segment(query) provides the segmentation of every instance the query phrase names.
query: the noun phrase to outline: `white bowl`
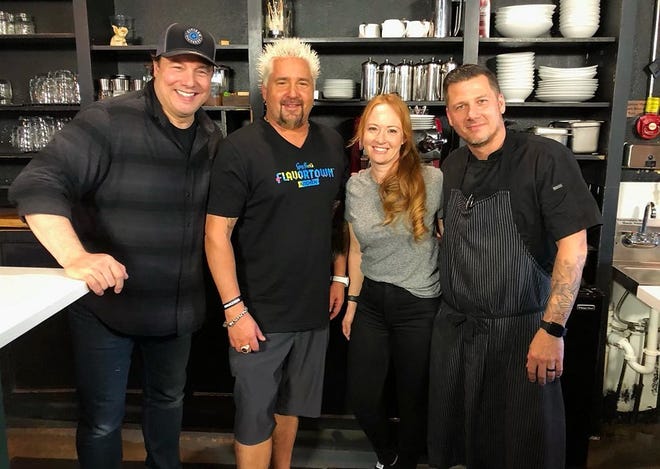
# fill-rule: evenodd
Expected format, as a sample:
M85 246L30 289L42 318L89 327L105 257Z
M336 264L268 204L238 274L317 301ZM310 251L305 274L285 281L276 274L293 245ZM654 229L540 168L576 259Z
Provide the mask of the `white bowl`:
M521 88L501 88L501 92L504 97L506 102L512 103L520 103L525 101L531 94L533 90L533 87L523 87Z
M495 28L502 36L513 38L528 38L537 37L548 32L552 27L552 21L543 21L545 22L523 24L519 23L496 23Z
M590 23L597 23L601 20L599 15L574 15L576 16L570 15L561 15L559 21L560 24L564 22Z
M496 9L496 13L523 13L528 15L532 15L545 14L549 12L552 13L556 9L556 5L552 4L527 4L523 5L514 5L501 7Z
M591 37L595 34L599 27L597 23L596 25L584 25L580 26L578 25L572 26L564 25L560 25L559 30L563 37L570 38L586 38Z

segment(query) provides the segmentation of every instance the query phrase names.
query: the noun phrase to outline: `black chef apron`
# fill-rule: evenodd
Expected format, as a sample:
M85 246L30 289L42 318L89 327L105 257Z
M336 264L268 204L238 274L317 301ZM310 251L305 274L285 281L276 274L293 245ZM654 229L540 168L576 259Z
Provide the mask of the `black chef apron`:
M528 381L525 367L529 344L538 330L550 290L550 277L539 265L527 249L515 226L508 191L500 190L478 201L453 188L445 214L445 231L441 243L439 263L443 300L434 324L431 354L429 420L429 460L433 467L446 468L456 464L466 464L469 469L520 469L563 468L565 456L564 408L559 380L543 386Z

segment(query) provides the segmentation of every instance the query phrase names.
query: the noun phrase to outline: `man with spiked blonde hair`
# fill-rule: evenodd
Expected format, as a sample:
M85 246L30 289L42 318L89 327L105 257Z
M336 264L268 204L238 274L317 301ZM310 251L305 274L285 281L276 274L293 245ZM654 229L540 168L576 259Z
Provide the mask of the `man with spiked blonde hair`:
M208 263L224 305L224 318L230 341L230 366L236 379L234 393L236 411L234 431L237 467L247 469L289 468L300 416L315 417L320 414L325 355L328 339L329 320L338 314L344 299L344 288L347 283L345 258L341 255L334 260L334 276L330 280L332 214L342 196L346 162L342 137L333 130L309 121L316 78L319 73L319 59L309 46L296 39L283 39L266 46L258 65L266 109L265 117L231 134L220 147L213 169L206 227L206 248Z

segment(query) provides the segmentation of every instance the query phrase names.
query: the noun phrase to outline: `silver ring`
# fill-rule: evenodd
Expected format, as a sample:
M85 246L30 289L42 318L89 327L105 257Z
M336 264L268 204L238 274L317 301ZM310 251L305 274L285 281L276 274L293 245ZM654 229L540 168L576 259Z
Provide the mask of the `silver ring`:
M240 347L240 351L245 354L246 354L250 353L251 349L250 345L248 344L247 344Z

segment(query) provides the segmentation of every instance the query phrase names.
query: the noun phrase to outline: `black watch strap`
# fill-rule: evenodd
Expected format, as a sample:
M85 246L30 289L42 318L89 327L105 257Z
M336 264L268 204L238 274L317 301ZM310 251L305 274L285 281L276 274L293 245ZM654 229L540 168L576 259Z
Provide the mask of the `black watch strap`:
M560 338L566 336L567 330L564 326L555 322L548 322L541 319L541 323L540 327L545 330L549 334L553 336Z

